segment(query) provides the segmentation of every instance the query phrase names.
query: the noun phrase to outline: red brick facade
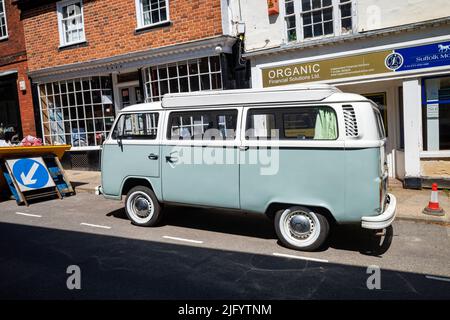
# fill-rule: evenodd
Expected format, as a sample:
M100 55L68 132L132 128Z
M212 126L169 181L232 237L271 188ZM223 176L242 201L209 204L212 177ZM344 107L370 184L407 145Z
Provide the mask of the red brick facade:
M60 49L56 1L24 10L23 19L28 55L28 64L31 71L62 65L99 59L164 46L202 39L222 34L220 0L169 0L170 6L170 25L152 28L147 30L136 31L137 24L135 0L83 0L83 6L86 43L77 47Z
M5 0L5 7L8 30L8 38L0 41L0 72L9 71L17 71L17 89L19 101L23 135L36 135L36 133L31 86L27 73L28 72L27 59L24 35L22 23L20 20L20 12L16 5L12 4L12 0ZM19 81L25 81L26 91L21 91L19 87Z

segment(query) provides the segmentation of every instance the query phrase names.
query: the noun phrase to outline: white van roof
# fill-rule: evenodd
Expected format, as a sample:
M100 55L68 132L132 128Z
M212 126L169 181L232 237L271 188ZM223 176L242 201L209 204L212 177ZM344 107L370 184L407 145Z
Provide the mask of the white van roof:
M311 85L302 85L274 88L243 89L233 90L203 91L184 93L168 94L164 95L162 101L134 105L123 108L120 112L139 112L175 108L210 107L268 104L273 103L314 102L333 102L368 101L368 99L357 94L345 93L333 86L324 84L315 84Z
M214 106L273 103L305 102L312 101L321 101L332 95L341 91L335 87L323 84L294 86L275 88L226 90L210 91L202 91L186 93L166 94L162 100L162 108L183 108L195 106Z

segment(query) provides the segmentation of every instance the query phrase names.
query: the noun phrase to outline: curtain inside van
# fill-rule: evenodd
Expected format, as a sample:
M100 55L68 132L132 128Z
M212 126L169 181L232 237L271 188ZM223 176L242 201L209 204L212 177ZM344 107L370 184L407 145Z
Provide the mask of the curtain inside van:
M335 112L331 108L323 107L319 107L318 113L316 118L315 131L314 140L333 140L337 139L337 121Z

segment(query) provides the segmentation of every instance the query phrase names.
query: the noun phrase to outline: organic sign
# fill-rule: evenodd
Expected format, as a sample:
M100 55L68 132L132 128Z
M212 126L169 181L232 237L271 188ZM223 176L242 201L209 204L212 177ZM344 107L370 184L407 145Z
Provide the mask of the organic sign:
M387 73L407 71L417 69L450 65L450 42L401 49L382 51L355 55L339 58L302 63L277 66L262 69L263 87L269 87L310 82L331 80Z

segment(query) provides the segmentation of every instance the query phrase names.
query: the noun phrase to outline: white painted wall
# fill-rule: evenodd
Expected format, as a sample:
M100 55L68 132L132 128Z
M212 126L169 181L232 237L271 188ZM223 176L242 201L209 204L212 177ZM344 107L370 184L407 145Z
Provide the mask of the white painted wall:
M358 27L358 31L367 31L391 27L424 21L450 16L450 5L449 0L356 0L357 5Z
M358 32L369 31L418 22L446 17L450 16L450 4L449 0L355 0L355 5L356 23ZM247 52L265 48L278 47L285 42L285 25L283 13L284 4L284 0L280 0L280 15L268 16L266 0L228 0L232 13L233 19L239 19L239 4L242 19L246 25L245 44Z
M404 143L405 161L405 178L416 178L421 176L420 157L420 152L422 149L422 120L421 97L421 84L420 79L412 79L403 81L404 121L404 131L405 139Z
M245 38L245 47L246 51L275 47L279 46L283 42L284 32L284 20L282 14L268 17L268 12L267 1L263 0L234 0L240 2L242 15L242 19L245 23L246 27ZM285 2L282 0L280 5Z

